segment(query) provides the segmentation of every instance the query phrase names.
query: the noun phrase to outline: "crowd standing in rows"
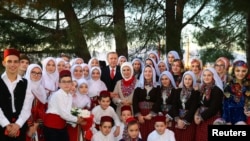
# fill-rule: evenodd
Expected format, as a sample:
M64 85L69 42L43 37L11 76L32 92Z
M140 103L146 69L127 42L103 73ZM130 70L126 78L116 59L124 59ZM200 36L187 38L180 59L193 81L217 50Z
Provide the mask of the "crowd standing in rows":
M57 140L64 141L99 141L100 139L104 141L151 141L156 140L163 141L204 141L208 140L208 133L207 129L208 125L216 124L227 125L250 125L250 83L249 68L244 60L237 60L232 63L225 57L219 57L214 63L214 67L204 67L202 62L199 58L192 59L187 69L175 50L168 52L166 60L161 60L156 52L149 51L145 60L135 58L131 61L123 55L118 56L117 52L109 52L107 55L107 60L104 62L93 56L88 62L79 57L73 59L63 53L60 57L46 57L38 64L32 63L25 54L21 54L15 49L4 49L3 62L5 69L1 76L0 85L2 92L0 99L0 141L53 141ZM91 116L88 118L83 118L75 115L71 112L74 108L90 110Z

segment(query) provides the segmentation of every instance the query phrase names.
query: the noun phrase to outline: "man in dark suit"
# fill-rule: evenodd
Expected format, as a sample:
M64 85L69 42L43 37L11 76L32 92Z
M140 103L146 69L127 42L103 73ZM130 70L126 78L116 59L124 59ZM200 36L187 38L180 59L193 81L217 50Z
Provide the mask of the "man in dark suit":
M120 67L117 65L118 61L118 54L115 52L110 52L107 54L107 58L108 66L102 67L101 80L106 84L108 91L113 92L115 86L117 81L122 79L122 76L120 71ZM112 102L111 101L111 105L116 111L116 105ZM112 94L111 92L111 96L112 98L118 96L117 94Z

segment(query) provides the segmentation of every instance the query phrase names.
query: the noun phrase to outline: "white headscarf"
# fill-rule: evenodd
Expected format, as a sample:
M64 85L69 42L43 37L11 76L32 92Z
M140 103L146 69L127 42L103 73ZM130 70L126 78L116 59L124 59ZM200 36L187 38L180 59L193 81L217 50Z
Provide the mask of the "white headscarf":
M83 76L83 72L82 74L82 77L80 78L76 78L74 74L74 71L76 67L80 67L82 70L82 66L80 64L76 64L72 66L70 70L72 78L72 80L76 80L84 78Z
M161 80L162 76L166 75L170 80L171 83L174 88L177 88L175 81L173 77L172 73L169 72L169 71L166 71L162 72L159 78L159 82L162 87L162 85Z
M88 83L85 79L81 79L77 81L78 86L77 88L76 95L77 96L73 97L73 106L79 108L83 108L87 106L89 108L90 108L90 104L91 104L90 100L88 96L88 91L86 94L82 94L79 92L79 88L82 84L86 84L88 88Z
M223 91L224 91L223 88L223 84L221 79L214 68L210 67L205 69L204 69L201 76L201 85L205 84L204 83L203 79L203 75L204 71L208 71L212 72L214 81L215 81L215 85L221 89Z
M132 63L128 62L125 62L121 65L120 70L121 74L124 80L126 80L126 81L131 79L133 76L134 72L133 68ZM122 72L123 67L124 67L127 66L130 68L131 72L131 74L129 78L125 79L123 72L122 74L123 70Z
M92 57L88 62L88 64L91 68L91 64L93 60L97 60L100 67L99 60L99 59L95 57Z
M171 54L174 56L174 59L180 59L180 57L177 51L173 50L172 50L168 52L168 55Z
M185 75L190 75L192 77L193 83L192 81L193 84L192 85L193 87L196 86L196 79L195 74L191 71L187 71L183 74L181 82L179 85L180 88L183 88L184 84L184 79Z
M105 90L107 90L107 88L104 82L99 78L98 80L93 80L92 77L92 73L94 70L98 70L100 72L100 76L101 78L101 71L100 67L95 67L97 66L93 67L90 69L90 79L88 80L89 88L89 97L91 97L98 96L100 92L100 91Z
M162 63L166 66L166 70L169 71L169 68L166 62L162 60L160 60L157 65L157 68L161 62Z
M59 78L59 74L56 68L55 71L52 73L48 73L46 69L46 67L48 63L48 62L52 60L55 64L56 66L56 60L52 57L49 57L45 58L42 62L43 71L42 76L42 84L44 87L46 89L50 91L56 91L58 88Z
M122 56L119 56L117 65L119 65L121 59L124 58L125 58L125 59L127 63L127 58L125 56L121 55Z
M146 64L146 60L151 60L153 63L156 74L158 77L160 74L160 72L157 64L154 59L150 58L146 58L145 61L145 66Z
M42 74L42 68L37 64L30 64L27 69L26 73L24 77L25 78L28 80L28 84L29 84L31 88L31 92L35 95L36 98L38 98L38 100L44 104L48 101L46 100L47 98L46 92L44 88L41 84L42 80L42 76L40 79L41 80L35 81L31 80L30 74L31 76L31 71L35 68L39 68L41 71Z
M82 68L87 67L88 67L89 71L89 73L87 77L86 78L83 74L84 79L88 80L89 78L90 80L90 72L91 68L88 64L85 63L81 64Z
M152 75L153 79L152 82L153 80L153 87L157 87L158 85L158 83L156 81L156 73L154 67L152 66L146 65L148 66L145 66L143 70L141 76L140 74L139 82L138 82L136 87L141 87L139 88L144 89L145 84L143 83L145 83L144 72L145 68L150 67L152 69L153 75L152 73L153 77Z
M154 62L158 63L160 60L158 54L156 51L148 51L147 55L148 53L148 58L150 54L154 54L156 56L157 60L157 61Z

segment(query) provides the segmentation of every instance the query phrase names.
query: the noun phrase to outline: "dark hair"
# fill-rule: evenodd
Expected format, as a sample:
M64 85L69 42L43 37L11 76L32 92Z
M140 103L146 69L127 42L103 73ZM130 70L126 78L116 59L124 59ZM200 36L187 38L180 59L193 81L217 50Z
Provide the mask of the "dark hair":
M127 123L127 129L131 126L137 124L139 127L139 122L137 120L133 120Z
M29 63L30 65L30 59L27 55L23 54L20 54L19 60L21 61L22 60L27 60Z

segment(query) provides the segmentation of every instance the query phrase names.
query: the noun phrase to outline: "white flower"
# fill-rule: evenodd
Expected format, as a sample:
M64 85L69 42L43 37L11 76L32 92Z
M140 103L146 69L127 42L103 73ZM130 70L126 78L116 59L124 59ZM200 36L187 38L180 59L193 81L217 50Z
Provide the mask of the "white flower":
M80 111L78 116L83 118L87 118L90 117L90 111L86 110L81 110L81 113Z

